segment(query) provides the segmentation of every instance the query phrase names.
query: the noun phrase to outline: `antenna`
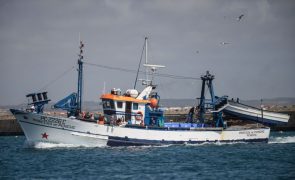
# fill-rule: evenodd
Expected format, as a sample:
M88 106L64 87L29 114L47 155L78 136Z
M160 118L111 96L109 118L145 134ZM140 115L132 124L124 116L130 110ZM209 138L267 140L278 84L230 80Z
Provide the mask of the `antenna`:
M145 66L147 71L149 67L151 71L152 79L150 80L146 79L147 82L150 82L149 86L150 84L151 86L154 79L154 76L158 68L163 68L167 67L162 65L148 64L143 64L144 68Z
M162 65L148 64L142 64L146 67L151 67L152 70L156 70L156 68L163 68L167 67Z

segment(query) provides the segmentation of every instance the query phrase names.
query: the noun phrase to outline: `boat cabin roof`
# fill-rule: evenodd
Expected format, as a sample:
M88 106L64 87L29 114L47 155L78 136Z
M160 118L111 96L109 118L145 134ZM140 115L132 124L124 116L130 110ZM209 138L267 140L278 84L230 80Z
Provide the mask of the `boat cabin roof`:
M104 94L99 97L103 100L107 100L108 98L108 100L121 101L125 101L138 103L145 104L150 103L150 101L148 100L142 100L138 99L128 96L117 95L111 94Z

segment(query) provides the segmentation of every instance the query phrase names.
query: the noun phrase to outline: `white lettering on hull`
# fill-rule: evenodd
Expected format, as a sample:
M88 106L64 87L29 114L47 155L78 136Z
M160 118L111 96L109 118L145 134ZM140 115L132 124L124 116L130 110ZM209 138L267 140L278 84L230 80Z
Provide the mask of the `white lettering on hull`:
M260 135L258 134L262 134L266 133L262 130L254 130L252 131L240 131L239 134L244 135L246 135L250 137Z

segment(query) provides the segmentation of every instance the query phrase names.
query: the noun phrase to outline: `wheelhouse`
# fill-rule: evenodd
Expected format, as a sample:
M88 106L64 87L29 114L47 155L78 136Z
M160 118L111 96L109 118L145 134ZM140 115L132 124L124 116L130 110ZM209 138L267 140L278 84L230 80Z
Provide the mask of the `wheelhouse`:
M128 122L128 124L144 124L145 112L145 110L146 106L150 104L150 100L146 100L136 99L136 97L131 97L130 93L126 93L122 96L119 90L113 90L108 94L104 94L101 96L104 114L107 122L111 122L115 120L117 121L124 122Z

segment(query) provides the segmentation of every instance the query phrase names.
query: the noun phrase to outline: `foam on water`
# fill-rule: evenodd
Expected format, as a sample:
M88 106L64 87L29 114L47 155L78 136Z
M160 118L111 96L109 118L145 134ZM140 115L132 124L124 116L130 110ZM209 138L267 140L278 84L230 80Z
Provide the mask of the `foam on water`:
M61 143L57 144L51 143L39 142L34 144L34 148L40 149L44 149L57 148L70 148L81 147L76 145L70 144L63 144Z
M25 141L24 146L26 148L46 149L65 148L92 148L103 147L107 147L109 146L89 145L79 145L69 144L59 143L39 142L31 142ZM129 146L125 147L125 146L114 147L110 147L108 148L121 149L119 148L126 149L131 149L136 150L154 148L166 148L172 146L176 146L172 144L168 144L166 145L154 145L134 146ZM195 144L182 144L185 146L199 146L214 145L218 146L236 144L243 144L248 142L203 142L205 143ZM268 142L271 143L290 143L295 142L295 137L292 137L293 139L287 142L283 141L285 140L278 139L275 141Z
M207 142L196 144L185 144L185 146L200 146L213 145L220 146L225 145L240 144L245 144L248 142L222 142L218 141L216 142Z
M287 136L283 137L270 137L269 142L271 144L280 144L291 143L295 143L295 136Z
M108 146L107 148L118 150L122 150L135 151L139 151L151 149L160 148L166 148L171 146L175 146L172 144L168 144L166 145L151 145L135 146L122 146L112 147Z
M220 144L222 143L218 142L220 143L217 142L216 143L210 142L203 142L205 143L192 144L186 143L183 145L188 146L199 146L210 145L214 144L215 146L217 143Z
M174 145L172 144L167 144L163 145L150 145L136 146L127 146L127 148L139 148L143 149L152 148L166 148Z
M77 145L71 144L57 143L41 142L31 142L25 141L24 146L26 148L31 148L42 149L46 149L63 148L77 148L81 147L85 148L102 147L100 146L92 145L94 146L85 145Z
M98 145L81 145L67 144L59 143L39 142L31 142L25 141L24 146L26 148L46 149L63 148L89 148L102 147ZM271 144L280 144L291 143L295 143L295 136L285 136L277 137L271 136L268 143ZM236 144L247 143L245 142L203 142L205 143L197 144L183 144L186 146L198 146L215 145L219 146L232 144ZM140 146L140 148L136 147L138 146L132 147L134 146L128 147L132 149L137 149L156 148L154 147L159 148L174 146L172 145L161 145L157 146L153 145L149 145L145 146ZM119 148L121 147L116 147Z

